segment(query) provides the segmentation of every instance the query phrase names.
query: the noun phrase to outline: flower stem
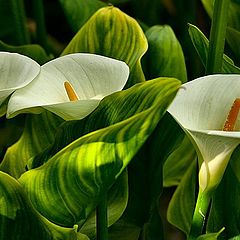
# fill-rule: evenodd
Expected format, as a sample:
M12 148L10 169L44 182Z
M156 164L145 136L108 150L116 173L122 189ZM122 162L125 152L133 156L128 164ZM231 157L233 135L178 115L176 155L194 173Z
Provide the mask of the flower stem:
M204 192L199 191L199 192L195 209L193 216L192 224L191 227L190 232L187 239L190 240L196 240L198 236L200 236L202 233L205 222L206 216L206 214L208 210L211 198L209 194Z
M105 192L97 208L96 214L97 236L97 240L108 240L108 226L107 209L107 192Z
M11 11L14 21L15 29L17 44L20 45L28 44L30 43L30 39L26 26L26 17L25 13L24 4L23 0L10 0Z
M206 69L206 74L222 73L222 65L224 49L226 32L228 15L228 10L230 2L230 0L215 0L212 21L211 29L210 34L210 38L208 55Z

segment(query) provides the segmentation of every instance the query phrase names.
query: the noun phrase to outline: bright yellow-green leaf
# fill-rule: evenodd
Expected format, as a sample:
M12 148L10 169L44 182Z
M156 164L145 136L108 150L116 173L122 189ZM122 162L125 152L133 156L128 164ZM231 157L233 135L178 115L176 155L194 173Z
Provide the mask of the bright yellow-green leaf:
M180 87L180 81L169 78L164 79L158 79L138 84L129 89L115 94L116 96L123 97L125 101L136 102L131 111L141 110L135 114L128 118L117 123L90 133L79 138L67 146L51 158L44 164L40 167L30 170L22 175L19 180L23 186L35 207L46 217L53 222L66 226L70 226L83 223L97 205L103 191L107 191L125 168L153 131ZM118 107L125 108L129 106L122 106ZM126 116L119 116L123 118Z
M33 207L22 187L16 180L7 174L0 171L0 239L13 240L31 240L35 239L48 240L88 240L88 237L79 233L77 233L75 227L67 228L61 227L50 222L39 214Z

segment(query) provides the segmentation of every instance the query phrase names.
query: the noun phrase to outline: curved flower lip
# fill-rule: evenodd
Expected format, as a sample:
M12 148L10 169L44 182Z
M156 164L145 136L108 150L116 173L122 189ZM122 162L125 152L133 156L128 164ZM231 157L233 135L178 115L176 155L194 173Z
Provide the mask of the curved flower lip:
M221 131L223 127L234 100L240 96L240 75L234 74L217 74L202 77L184 84L182 86L174 100L168 109L168 111L183 128L195 131L216 131L218 132L211 132L219 135L218 131L225 135L228 133ZM236 123L235 128L240 130L240 116ZM229 132L230 135L237 135L233 132Z
M118 60L94 54L80 53L76 53L63 56L53 60L41 66L41 72L29 85L14 92L9 101L7 116L9 118L13 117L20 113L40 113L44 108L56 114L66 120L71 120L83 118L95 109L101 100L104 97L122 89L126 83L129 75L129 69L126 63ZM69 99L64 86L65 81L70 82L79 97L79 100L72 102Z
M39 74L40 70L40 65L29 57L20 54L14 53L4 52L0 52L0 107L3 103L9 96L11 94L16 90L26 86L28 84Z

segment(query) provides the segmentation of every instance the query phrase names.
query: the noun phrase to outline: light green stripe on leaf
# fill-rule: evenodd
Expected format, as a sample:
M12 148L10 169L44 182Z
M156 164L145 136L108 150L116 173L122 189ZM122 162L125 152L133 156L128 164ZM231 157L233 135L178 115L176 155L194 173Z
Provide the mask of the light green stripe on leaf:
M143 32L136 20L127 15L117 8L111 6L102 8L95 13L77 33L62 53L62 55L78 52L84 52L93 53L110 57L126 62L130 68L131 72L130 75L130 79L127 84L129 86L134 85L135 83L144 81L145 79L142 71L140 62L141 58L147 49L147 41Z
M97 205L102 193L110 188L114 182L148 138L151 134L173 99L180 86L180 81L170 78L159 81L159 79L139 84L133 87L136 91L141 88L140 93L145 91L145 103L141 105L142 111L122 121L108 127L90 133L81 137L67 146L55 155L39 168L33 169L25 173L21 176L20 181L37 210L51 221L66 226L72 226L85 220ZM137 99L137 96L131 95ZM125 91L131 91L131 87L130 89Z
M88 240L88 237L76 232L75 228L66 228L58 226L50 222L39 214L33 207L26 195L21 185L13 178L7 174L0 171L0 239L15 240L30 240L34 239L49 240Z

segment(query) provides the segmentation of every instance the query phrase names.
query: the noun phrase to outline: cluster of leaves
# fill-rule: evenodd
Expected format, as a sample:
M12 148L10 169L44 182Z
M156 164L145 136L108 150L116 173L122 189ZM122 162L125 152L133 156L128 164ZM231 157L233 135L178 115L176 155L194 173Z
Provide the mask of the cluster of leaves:
M84 119L66 122L47 111L37 115L27 114L17 117L12 120L1 119L0 133L10 136L0 141L2 161L0 167L0 239L77 239L81 240L96 239L96 209L107 194L109 235L111 240L167 239L167 233L161 221L159 200L164 187L177 187L168 209L168 220L185 234L189 233L197 193L197 162L194 148L179 126L166 111L176 94L181 84L187 81L187 71L182 48L172 28L168 25L152 25L158 22L157 11L170 6L153 0L150 7L145 0L113 0L111 6L100 0L59 1L70 27L75 34L59 54L44 30L42 7L42 1L32 1L37 30L30 36L25 26L17 26L18 17L25 17L20 14L22 6L15 6L19 1L0 1L0 11L6 20L2 22L0 37L6 42L0 42L0 51L17 52L28 56L42 64L57 56L80 52L97 54L121 60L127 63L130 69L130 76L124 90L105 97L94 111ZM206 227L207 236L200 236L199 239L230 239L240 235L240 228L232 213L238 218L238 198L239 182L237 149L222 181L213 198L212 207ZM236 1L232 1L229 25L227 33L228 50L235 61L239 61L240 56L238 47L240 26L239 18L240 4ZM209 41L195 25L189 25L189 34L204 66L206 66ZM240 71L229 57L224 56L223 73L239 73ZM213 1L202 1L208 13L212 15ZM134 9L135 15L125 14L125 8ZM34 37L40 45L30 44ZM12 129L20 129L19 134L11 133ZM6 9L11 9L12 14L8 15ZM225 231L220 234L221 227L225 227ZM21 121L21 126L14 126ZM8 42L8 38L16 41Z

